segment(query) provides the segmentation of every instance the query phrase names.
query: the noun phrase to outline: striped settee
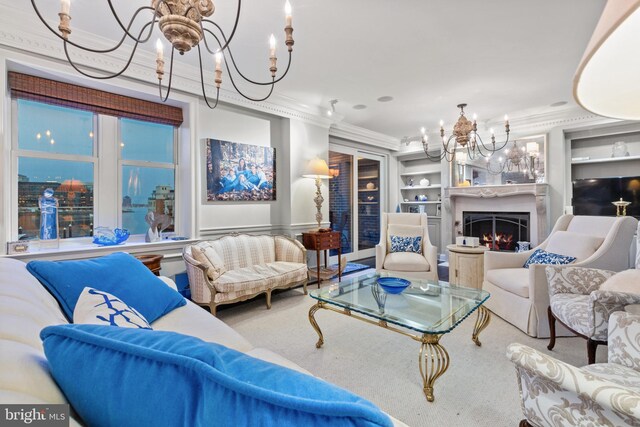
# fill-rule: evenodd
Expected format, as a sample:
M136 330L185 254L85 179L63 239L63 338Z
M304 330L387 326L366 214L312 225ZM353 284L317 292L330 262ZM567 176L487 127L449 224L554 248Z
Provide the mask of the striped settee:
M192 300L197 304L209 307L211 314L216 315L216 306L250 299L265 292L267 308L271 307L271 290L302 285L306 294L307 278L306 250L300 242L285 236L275 235L250 235L233 233L214 240L202 241L184 248L183 255L186 265Z

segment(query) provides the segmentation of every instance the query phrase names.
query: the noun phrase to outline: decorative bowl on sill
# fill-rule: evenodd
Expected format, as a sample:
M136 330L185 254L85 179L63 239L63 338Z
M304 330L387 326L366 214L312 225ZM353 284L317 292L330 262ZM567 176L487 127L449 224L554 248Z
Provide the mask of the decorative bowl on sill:
M121 244L129 238L130 234L128 230L119 228L112 229L108 227L95 227L93 235L93 243L102 246L113 246Z
M411 282L405 279L392 277L382 277L377 279L377 283L383 288L383 290L390 294L398 294L405 290L411 283Z

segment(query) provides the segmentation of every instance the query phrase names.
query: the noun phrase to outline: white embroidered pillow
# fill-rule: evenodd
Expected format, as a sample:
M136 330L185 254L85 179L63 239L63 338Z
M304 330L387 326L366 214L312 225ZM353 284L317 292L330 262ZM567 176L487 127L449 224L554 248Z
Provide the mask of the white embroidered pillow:
M600 290L623 292L629 293L640 294L640 270L634 269L630 269L617 273L608 279L600 286Z
M216 280L227 271L222 258L208 242L201 242L192 246L192 254L194 259L207 267L207 274L210 280Z
M145 317L132 307L128 305L113 295L90 287L85 287L79 297L73 313L73 323L82 324L87 324L108 325L129 328L152 329Z

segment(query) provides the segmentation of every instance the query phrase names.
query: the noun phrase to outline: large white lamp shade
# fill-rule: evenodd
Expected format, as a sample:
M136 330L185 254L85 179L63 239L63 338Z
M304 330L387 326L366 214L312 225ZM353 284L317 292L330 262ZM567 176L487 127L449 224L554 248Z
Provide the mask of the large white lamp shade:
M640 120L640 56L638 52L640 44L640 0L609 0L606 5L574 78L574 97L583 108L601 116L630 120Z

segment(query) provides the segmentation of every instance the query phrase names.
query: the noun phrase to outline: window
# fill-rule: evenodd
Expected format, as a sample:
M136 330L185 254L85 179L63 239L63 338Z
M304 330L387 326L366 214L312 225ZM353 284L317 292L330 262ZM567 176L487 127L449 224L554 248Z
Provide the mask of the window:
M173 224L174 220L175 182L175 128L171 126L128 119L120 119L121 151L122 196L121 213L123 227L128 229L133 234L145 233L148 228L147 216L151 211L154 215L154 220L162 223L166 232L174 231Z
M10 71L7 78L12 97L12 163L15 167L12 185L17 191L12 203L14 215L11 220L12 239L27 239L38 238L40 233L40 218L39 199L47 189L53 190L58 203L58 234L61 239L92 236L94 227L100 226L128 228L131 234L145 233L152 218L165 231L174 231L177 128L183 123L182 109L170 105L151 102L126 96Z
M94 174L96 161L95 152L95 118L93 113L19 99L17 104L18 192L18 237L22 239L38 238L39 234L40 212L38 206L38 200L46 188L52 188L59 204L58 217L60 238L91 236L93 226L94 204Z
M39 238L40 212L37 199L50 187L59 203L58 217L60 238L86 237L92 235L95 217L101 219L95 226L107 225L128 228L131 234L144 234L148 228L149 211L163 224L164 231L173 231L175 190L176 127L126 118L116 118L76 109L18 98L13 104L17 122L14 149L17 159L18 216L17 233L19 239ZM96 201L101 190L117 194L119 202L105 203L99 207ZM119 153L119 169L107 159L115 159ZM119 192L112 189L118 178L121 183ZM120 135L116 139L108 135ZM103 177L99 183L98 176Z

